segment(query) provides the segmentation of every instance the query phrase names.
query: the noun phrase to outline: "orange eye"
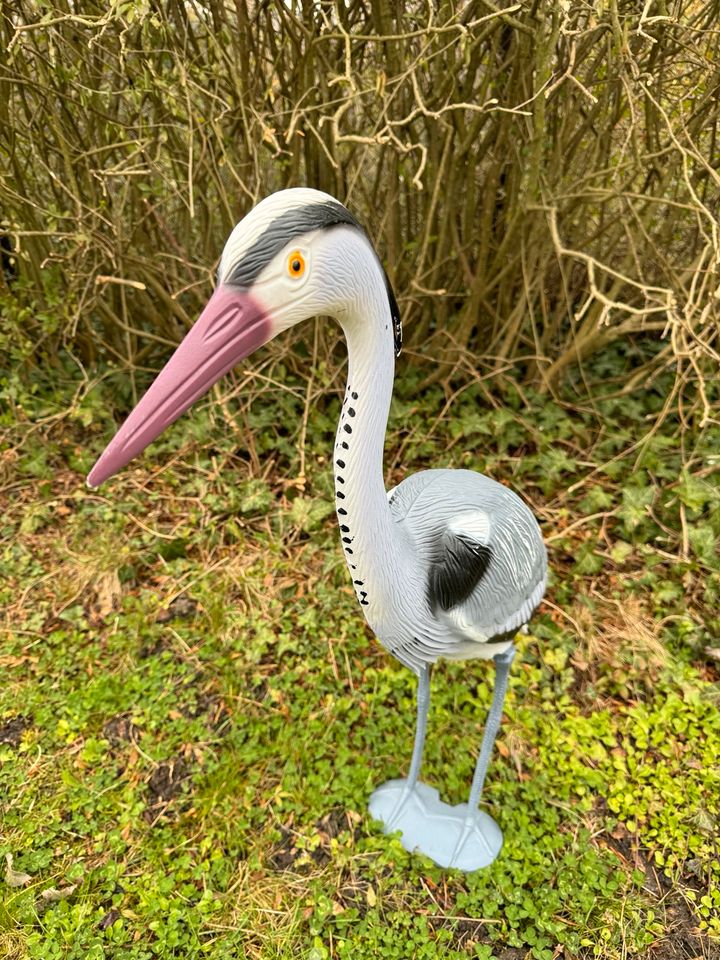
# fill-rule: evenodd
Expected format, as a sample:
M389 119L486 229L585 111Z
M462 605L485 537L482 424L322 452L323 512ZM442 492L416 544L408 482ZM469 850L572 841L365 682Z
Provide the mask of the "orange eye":
M302 276L305 270L305 261L302 255L299 251L294 251L289 255L288 262L288 270L290 275L295 278L298 278Z

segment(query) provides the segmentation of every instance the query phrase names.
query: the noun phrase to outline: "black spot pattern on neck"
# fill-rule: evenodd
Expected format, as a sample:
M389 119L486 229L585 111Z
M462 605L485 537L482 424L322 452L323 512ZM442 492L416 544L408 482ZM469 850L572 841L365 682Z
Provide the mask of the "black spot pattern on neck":
M355 403L359 398L358 391L353 391L348 388L345 395L342 406L341 421L339 429L346 438L336 442L336 451L350 451L350 440L353 430L352 426L347 422L347 418L356 418L358 411L356 407L348 405L349 398ZM341 541L350 570L355 572L358 567L349 559L355 555L350 544L354 542L353 529L353 520L350 516L345 506L338 506L336 511L341 534ZM341 502L347 498L344 490L339 488L346 486L346 479L343 473L347 466L347 461L344 454L335 458L335 464L339 469L335 476L336 494L336 500ZM353 584L356 589L356 596L361 606L369 606L368 591L363 589L365 582L354 574Z

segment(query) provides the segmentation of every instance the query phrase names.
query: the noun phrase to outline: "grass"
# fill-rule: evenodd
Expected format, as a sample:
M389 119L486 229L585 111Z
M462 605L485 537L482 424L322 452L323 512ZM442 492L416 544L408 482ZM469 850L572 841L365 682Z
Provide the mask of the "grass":
M654 434L646 427L664 406L663 382L634 395L553 401L506 386L491 401L478 381L454 394L437 386L418 397L412 369L401 369L388 440L388 482L429 464L478 467L524 492L541 519L550 550L552 581L547 600L518 644L505 717L483 801L505 831L504 851L491 869L468 876L438 868L382 835L365 810L372 787L408 768L414 715L414 681L373 641L358 612L336 540L327 460L338 406L337 393L305 382L283 369L276 353L261 395L243 406L227 396L177 423L147 455L100 491L87 491L82 478L112 430L106 409L115 380L71 402L76 384L28 387L8 380L1 473L4 636L0 653L0 856L7 866L0 913L0 955L10 958L350 958L657 958L714 957L720 949L718 613L720 509L718 436L668 418ZM487 664L446 665L436 671L424 776L452 803L465 799L490 693Z

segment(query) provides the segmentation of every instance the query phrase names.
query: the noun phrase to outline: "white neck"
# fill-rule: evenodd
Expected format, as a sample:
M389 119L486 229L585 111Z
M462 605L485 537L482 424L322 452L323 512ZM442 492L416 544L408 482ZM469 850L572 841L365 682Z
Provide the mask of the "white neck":
M400 572L402 541L392 520L383 478L383 448L394 377L394 334L384 277L379 267L373 263L374 269L366 274L361 300L353 301L339 318L347 340L349 365L347 386L336 437L333 459L337 511L343 548L358 599L368 621L376 630L390 606Z

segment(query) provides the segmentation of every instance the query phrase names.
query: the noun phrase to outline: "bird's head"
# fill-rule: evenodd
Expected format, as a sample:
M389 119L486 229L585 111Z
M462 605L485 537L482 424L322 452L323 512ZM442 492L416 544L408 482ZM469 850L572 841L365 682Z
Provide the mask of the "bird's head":
M234 228L221 255L217 287L195 324L100 457L88 477L88 484L95 488L127 464L198 399L233 366L282 331L307 318L321 314L342 319L350 304L363 296L363 285L367 280L367 268L384 275L367 236L350 212L329 194L297 187L270 195L250 211ZM397 354L402 344L399 310L390 285L385 276L388 314L392 319Z

